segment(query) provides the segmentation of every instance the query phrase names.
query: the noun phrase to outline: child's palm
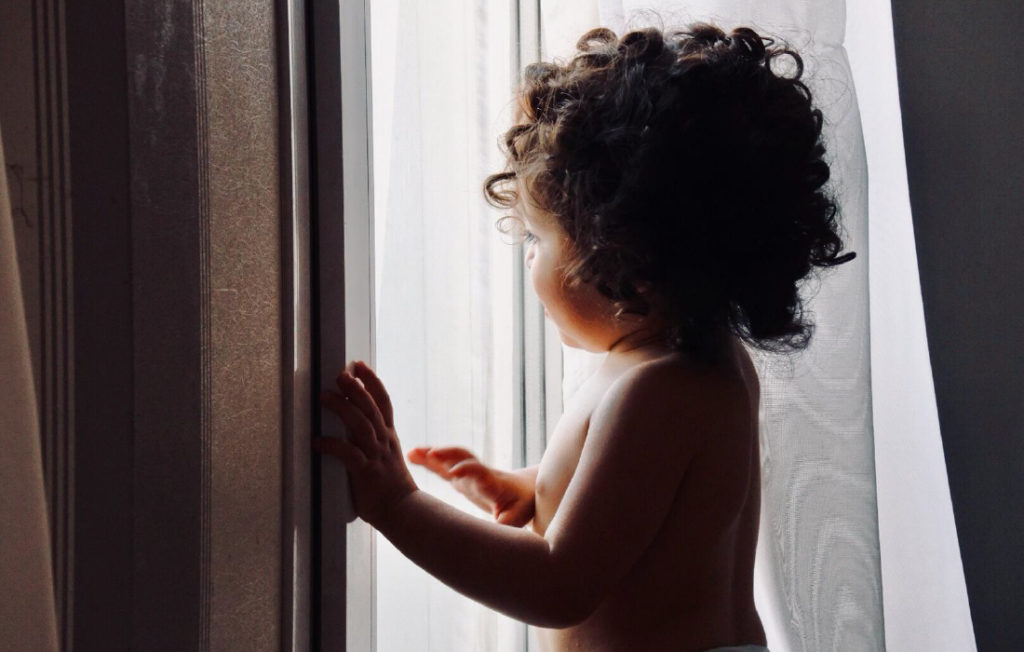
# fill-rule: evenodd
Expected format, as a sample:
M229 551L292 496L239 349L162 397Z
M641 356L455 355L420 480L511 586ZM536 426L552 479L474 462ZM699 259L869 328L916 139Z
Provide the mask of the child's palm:
M534 492L530 482L514 474L491 468L485 465L466 449L454 447L439 448L416 448L409 451L408 461L425 467L451 483L454 488L483 510L491 512L498 523L519 527L529 522L534 513Z

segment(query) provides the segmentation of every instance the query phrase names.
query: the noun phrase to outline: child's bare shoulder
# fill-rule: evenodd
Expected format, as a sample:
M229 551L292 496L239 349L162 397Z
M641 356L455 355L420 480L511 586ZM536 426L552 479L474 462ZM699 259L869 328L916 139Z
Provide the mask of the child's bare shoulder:
M598 407L598 411L628 413L632 419L652 427L654 432L674 433L683 427L698 437L735 431L737 426L749 419L749 407L757 394L756 377L743 350L726 363L712 367L700 367L687 363L681 356L668 355L641 362L625 370L609 387Z

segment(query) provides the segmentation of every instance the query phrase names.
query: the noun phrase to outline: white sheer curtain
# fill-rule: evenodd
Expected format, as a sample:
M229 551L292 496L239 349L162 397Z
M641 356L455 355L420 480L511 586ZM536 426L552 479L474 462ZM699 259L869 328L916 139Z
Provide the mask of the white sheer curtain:
M640 5L626 0L584 0L574 3L542 2L547 57L568 55L579 33L598 24L621 30L645 25L674 26L707 19L729 29L743 24L782 37L806 55L808 81L826 116L826 137L849 246L859 257L806 289L818 327L811 347L790 365L763 355L755 355L762 381L762 438L763 506L755 591L771 650L971 650L975 647L944 465L929 364L905 176L889 4L879 1L857 2L848 19L844 0L728 0L664 1ZM569 395L597 362L594 357L567 349L564 391ZM852 72L845 43L854 51ZM862 133L861 106L867 119Z
M396 425L405 447L451 445L468 447L488 463L505 469L520 466L512 428L519 390L514 386L513 269L518 262L514 248L503 242L494 227L495 212L484 203L481 185L486 175L504 166L497 142L511 120L513 11L510 3L492 0L443 0L427 4L413 0L389 0L371 3L371 32L376 262L376 356L378 371L395 399ZM383 537L377 537L376 631L378 652L477 650L499 652L523 649L526 628L453 592L406 560ZM421 487L472 513L489 519L437 478L415 466L412 471Z
M860 102L869 177L870 250L871 382L886 640L891 650L976 650L976 646L946 473L927 343L906 174L890 0L860 0L848 6L846 45Z
M24 311L2 140L0 137L0 300L4 308L0 311L0 459L0 586L4 587L0 600L0 647L7 649L48 651L57 649L56 626L49 535L35 392L29 353L29 343Z

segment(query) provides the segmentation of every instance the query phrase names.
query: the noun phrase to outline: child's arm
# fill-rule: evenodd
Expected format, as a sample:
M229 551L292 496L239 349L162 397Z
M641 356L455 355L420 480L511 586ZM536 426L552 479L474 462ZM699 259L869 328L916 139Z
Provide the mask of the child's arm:
M522 621L546 627L567 627L586 619L647 549L667 514L687 466L711 430L700 392L680 392L680 379L664 378L665 372L629 372L610 388L593 415L579 464L544 538L528 530L504 527L473 518L418 490L405 467L390 415L390 403L382 384L367 367L355 369L366 388L350 378L338 381L343 395L328 394L323 402L345 420L351 441L334 438L319 440L319 449L339 457L348 467L358 513L414 562L463 594Z

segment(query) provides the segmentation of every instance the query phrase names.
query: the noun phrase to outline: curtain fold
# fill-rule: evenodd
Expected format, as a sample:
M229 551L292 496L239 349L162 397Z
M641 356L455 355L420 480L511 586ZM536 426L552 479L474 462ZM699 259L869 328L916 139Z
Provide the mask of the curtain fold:
M56 625L49 534L37 411L17 256L2 141L0 137L0 289L3 308L0 312L0 448L0 553L0 586L5 587L0 600L0 649L48 651L57 649Z
M870 230L871 376L880 541L887 648L894 650L953 650L969 652L976 648L947 476L930 363L906 171L890 0L861 0L848 6L846 43L861 108L868 165Z

